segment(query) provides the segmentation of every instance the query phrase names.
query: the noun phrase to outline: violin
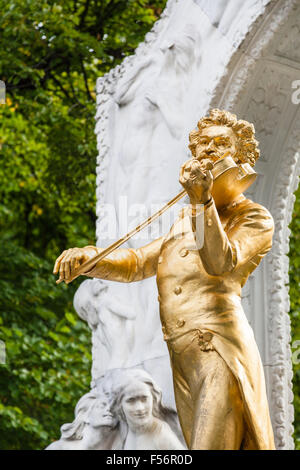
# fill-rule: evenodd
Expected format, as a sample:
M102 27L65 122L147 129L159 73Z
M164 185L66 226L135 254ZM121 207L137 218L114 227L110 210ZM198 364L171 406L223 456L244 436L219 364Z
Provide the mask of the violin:
M211 171L214 179L212 194L214 200L217 207L221 208L227 205L250 187L254 182L257 176L257 174L250 164L246 163L240 164L239 165L234 161L232 157L228 156L222 158L215 162Z

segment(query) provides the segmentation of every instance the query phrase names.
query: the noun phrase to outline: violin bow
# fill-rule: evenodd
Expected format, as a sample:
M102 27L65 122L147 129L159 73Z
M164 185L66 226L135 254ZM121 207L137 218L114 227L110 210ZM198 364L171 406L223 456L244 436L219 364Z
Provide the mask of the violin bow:
M72 277L67 280L62 279L58 279L55 283L58 284L64 281L68 284L70 283L82 274L86 273L93 269L97 263L114 251L136 234L150 224L159 217L167 210L181 199L187 194L186 190L182 190L180 193L168 202L159 210L144 221L135 228L129 232L124 236L106 248L97 255L92 258L81 265L73 272Z

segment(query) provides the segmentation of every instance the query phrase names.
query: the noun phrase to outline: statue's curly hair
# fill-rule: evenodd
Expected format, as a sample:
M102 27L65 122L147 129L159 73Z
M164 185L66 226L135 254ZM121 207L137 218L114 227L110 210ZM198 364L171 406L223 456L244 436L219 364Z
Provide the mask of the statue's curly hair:
M255 130L253 124L250 123L244 120L238 120L236 115L224 110L212 109L208 117L202 118L198 123L198 129L192 131L189 135L189 140L190 142L189 147L192 153L193 157L196 157L196 151L202 132L202 130L213 125L225 126L231 128L236 136L237 146L237 151L233 158L236 163L248 163L252 166L254 166L257 159L259 158L260 152L258 148L258 142L255 138Z

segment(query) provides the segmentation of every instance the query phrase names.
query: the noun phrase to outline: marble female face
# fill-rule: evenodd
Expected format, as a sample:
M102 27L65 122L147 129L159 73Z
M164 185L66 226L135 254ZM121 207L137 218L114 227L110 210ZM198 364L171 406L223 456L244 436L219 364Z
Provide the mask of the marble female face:
M231 128L224 126L215 125L203 129L201 135L199 139L199 143L196 150L196 158L200 160L204 158L208 158L215 162L219 159L225 156L229 156L233 157L236 153L237 149L236 138L234 133Z
M121 405L127 421L129 427L137 427L146 425L151 423L153 419L152 411L153 409L153 399L151 391L148 385L142 382L135 381L126 387L122 401Z
M109 401L104 397L98 399L92 409L91 413L89 417L89 422L92 427L97 427L104 426L115 427L117 423L117 418L113 416L110 410Z

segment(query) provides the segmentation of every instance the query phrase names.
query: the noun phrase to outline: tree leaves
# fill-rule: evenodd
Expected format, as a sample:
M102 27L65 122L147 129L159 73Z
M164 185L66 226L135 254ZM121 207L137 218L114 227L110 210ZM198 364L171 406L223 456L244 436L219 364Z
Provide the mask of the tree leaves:
M290 243L290 249L289 253L290 263L289 279L290 283L289 289L290 301L290 313L292 329L292 339L291 344L293 354L295 350L299 350L298 342L300 341L300 298L299 294L300 284L300 222L299 218L300 210L300 187L296 193L296 200L293 213L292 221L290 225L291 232ZM300 364L294 361L293 367L294 371L293 384L295 415L295 420L294 424L295 428L295 433L294 435L297 449L300 450Z
M76 280L70 285L56 285L52 271L55 258L66 248L94 243L96 198L95 193L96 139L94 134L95 98L95 80L121 61L124 56L132 53L158 16L158 9L163 8L167 1L95 0L16 0L12 3L0 0L0 44L1 48L0 79L5 81L7 93L6 105L0 105L0 288L1 295L0 314L0 340L4 341L6 349L6 364L0 364L0 449L41 449L59 437L62 424L73 420L74 407L79 398L89 389L91 358L91 341L89 328L77 316L73 309L73 296L82 279Z

